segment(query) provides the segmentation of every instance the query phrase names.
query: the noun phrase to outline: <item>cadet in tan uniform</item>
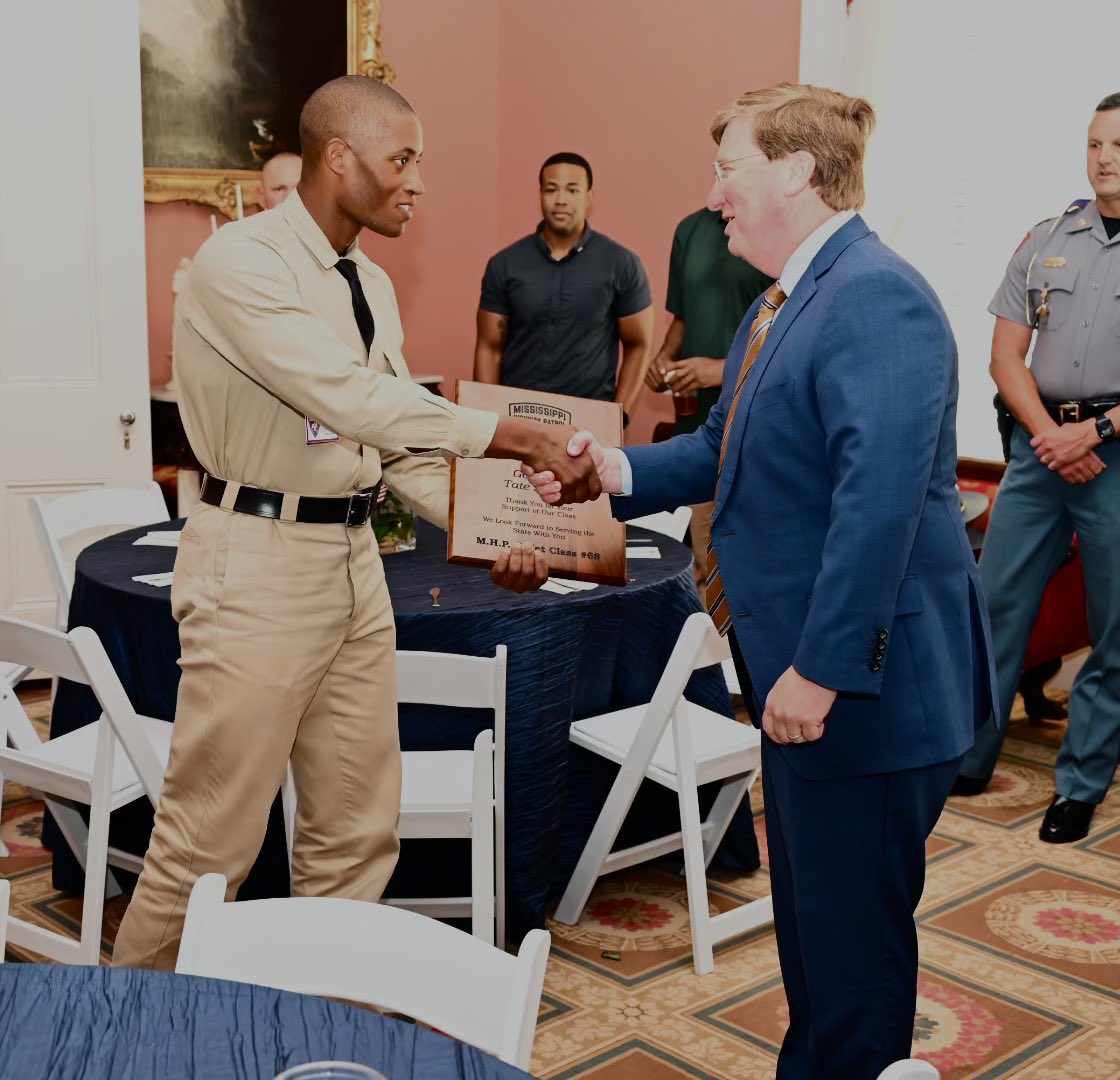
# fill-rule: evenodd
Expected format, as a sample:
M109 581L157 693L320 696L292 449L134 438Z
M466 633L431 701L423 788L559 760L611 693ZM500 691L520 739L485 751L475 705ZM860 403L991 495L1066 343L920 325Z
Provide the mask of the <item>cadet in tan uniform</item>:
M180 298L174 340L183 421L193 449L207 472L200 503L184 525L171 600L180 628L182 674L168 770L144 869L116 940L115 965L173 967L187 900L196 877L213 870L226 874L232 896L260 850L270 806L291 760L299 799L292 867L292 893L378 899L396 863L400 778L396 709L394 620L377 546L368 519L371 496L382 477L405 502L435 523L446 526L449 485L445 455L506 457L563 468L570 431L457 407L408 380L399 314L389 277L356 248L361 227L391 238L401 235L423 190L417 163L423 143L419 122L404 98L374 80L352 75L324 85L307 102L299 122L304 161L300 187L280 207L223 228L202 247ZM519 548L494 566L496 583L519 589L539 586L546 576L543 557ZM598 478L586 457L565 474L572 497L598 492Z
M1056 765L1056 794L1040 828L1041 840L1063 844L1085 837L1094 810L1108 789L1120 750L1120 450L1115 437L1120 424L1120 93L1099 104L1088 130L1088 177L1097 198L1077 201L1058 217L1036 225L1016 252L989 309L996 318L991 369L1003 401L1017 419L1010 460L986 534L980 566L990 611L1002 714L978 732L974 749L964 759L954 790L965 795L982 792L995 767L1031 630L1045 586L1064 557L1076 532L1083 558L1087 589L1087 616L1094 646L1072 687L1068 727ZM1025 360L1034 336L1034 349L1029 370Z

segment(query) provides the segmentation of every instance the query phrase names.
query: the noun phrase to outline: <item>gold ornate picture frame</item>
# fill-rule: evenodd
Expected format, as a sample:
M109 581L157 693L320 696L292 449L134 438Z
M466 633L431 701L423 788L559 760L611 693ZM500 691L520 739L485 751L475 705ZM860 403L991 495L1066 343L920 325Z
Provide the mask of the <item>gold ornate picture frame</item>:
M188 201L211 206L230 218L236 216L236 188L240 185L244 203L256 203L261 173L255 169L146 167L144 171L144 198L146 202L163 203L174 201ZM346 41L347 73L358 73L389 84L395 79L395 71L382 54L380 19L381 0L346 0Z

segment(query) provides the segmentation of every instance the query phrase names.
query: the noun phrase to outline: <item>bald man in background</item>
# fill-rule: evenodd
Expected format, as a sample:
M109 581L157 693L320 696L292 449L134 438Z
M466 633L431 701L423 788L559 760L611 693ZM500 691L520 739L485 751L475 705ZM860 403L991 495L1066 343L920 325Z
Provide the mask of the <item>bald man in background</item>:
M196 878L211 871L226 875L231 899L260 851L270 808L291 761L299 801L291 869L293 894L378 899L396 864L401 758L397 732L394 618L368 510L381 479L411 508L442 527L447 524L449 484L445 455L505 457L562 472L572 498L597 496L600 486L590 459L570 460L564 450L572 431L458 407L411 382L402 352L403 332L390 278L356 246L363 226L389 239L402 235L424 190L418 168L423 132L408 102L387 86L362 76L345 76L316 90L300 114L303 173L297 189L276 211L226 225L203 245L181 294L173 337L180 406L191 447L207 472L200 499L182 531L172 590L172 610L180 626L181 676L169 761L145 866L117 937L114 965L173 968L187 901ZM540 586L548 575L541 555L520 546L499 556L491 575L497 584L520 591Z
M269 158L262 166L258 204L261 210L271 209L282 204L297 186L301 177L302 159L298 154L282 151Z

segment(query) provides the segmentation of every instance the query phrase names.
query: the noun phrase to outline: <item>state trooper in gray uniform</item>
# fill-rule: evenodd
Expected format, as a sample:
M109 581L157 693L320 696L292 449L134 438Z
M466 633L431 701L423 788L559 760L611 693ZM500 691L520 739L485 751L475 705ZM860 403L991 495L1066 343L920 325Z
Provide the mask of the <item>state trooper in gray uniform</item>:
M1001 712L978 733L974 749L965 757L954 790L958 794L978 794L988 782L996 764L1031 631L1046 584L1063 559L1076 532L1086 573L1088 623L1094 645L1071 690L1068 727L1056 766L1056 794L1039 830L1042 841L1064 844L1086 836L1095 807L1107 792L1120 751L1120 446L1115 437L1120 424L1120 93L1105 98L1097 107L1089 128L1087 150L1088 177L1097 198L1074 202L1062 214L1033 228L1015 253L989 309L996 318L990 369L1004 403L1016 418L1009 463L991 517L979 563L991 617ZM1034 348L1030 368L1025 363L1033 336Z

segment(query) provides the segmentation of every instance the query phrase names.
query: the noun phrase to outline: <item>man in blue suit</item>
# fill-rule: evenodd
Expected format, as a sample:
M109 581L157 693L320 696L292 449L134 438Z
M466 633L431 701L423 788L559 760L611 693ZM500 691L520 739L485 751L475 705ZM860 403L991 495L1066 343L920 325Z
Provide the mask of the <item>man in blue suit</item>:
M823 88L785 84L743 95L712 122L719 153L709 206L724 216L730 250L778 281L748 312L730 349L720 400L701 429L657 445L602 451L586 432L573 437L570 453L590 446L618 517L629 518L682 503L715 502L708 600L714 620L731 638L744 690L763 728L763 779L777 940L791 1020L777 1066L780 1080L871 1080L890 1062L910 1056L918 961L914 914L924 883L924 848L976 729L991 716L994 696L987 615L955 488L957 360L951 329L932 289L914 269L880 242L854 211L863 203L862 158L875 117L869 103ZM561 499L548 473L531 477L547 502Z

